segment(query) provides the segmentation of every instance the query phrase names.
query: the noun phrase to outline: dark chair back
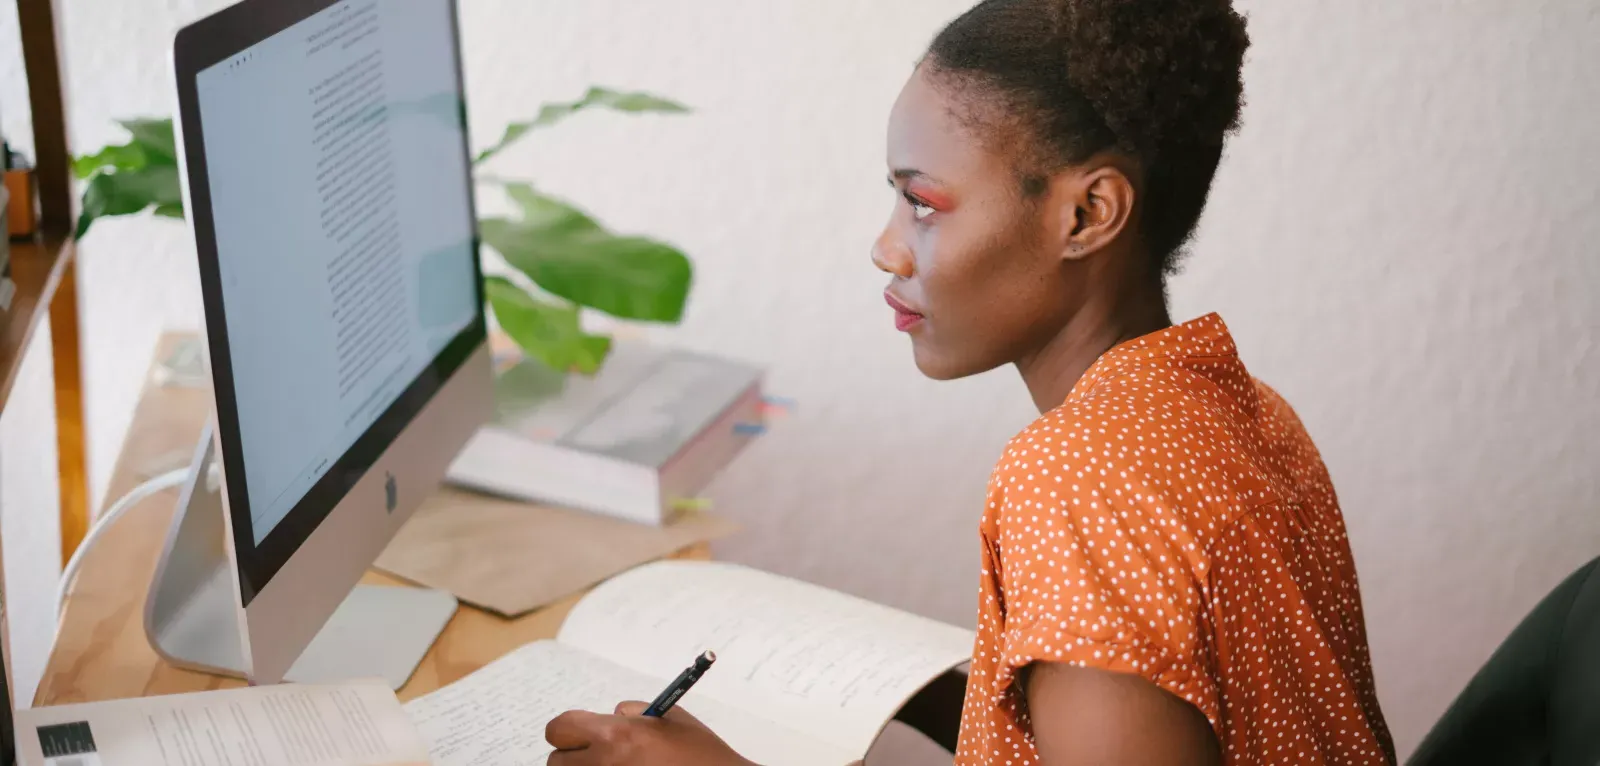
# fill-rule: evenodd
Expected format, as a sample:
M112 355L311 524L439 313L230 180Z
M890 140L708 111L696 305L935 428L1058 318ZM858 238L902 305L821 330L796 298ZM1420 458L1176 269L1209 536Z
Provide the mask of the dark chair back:
M1458 766L1476 764L1503 766L1600 766L1600 561L1598 557L1572 574L1539 603L1500 646L1433 727L1408 763L1412 766Z

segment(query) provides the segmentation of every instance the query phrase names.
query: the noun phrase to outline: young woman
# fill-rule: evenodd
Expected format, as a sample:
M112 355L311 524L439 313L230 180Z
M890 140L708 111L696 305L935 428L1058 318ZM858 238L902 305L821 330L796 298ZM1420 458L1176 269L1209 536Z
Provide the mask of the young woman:
M1370 764L1396 760L1372 678L1357 580L1336 495L1315 447L1288 403L1247 372L1221 319L1213 314L1175 325L1169 320L1163 285L1200 217L1225 141L1240 117L1246 24L1225 0L985 0L942 31L898 98L888 129L888 175L900 198L873 251L873 262L892 277L885 296L923 374L945 380L1015 365L1042 416L1012 440L994 470L981 523L983 557L978 635L955 748L957 764ZM641 704L624 704L615 716L570 712L550 723L551 766L646 763L655 766L749 764L688 715L640 718Z

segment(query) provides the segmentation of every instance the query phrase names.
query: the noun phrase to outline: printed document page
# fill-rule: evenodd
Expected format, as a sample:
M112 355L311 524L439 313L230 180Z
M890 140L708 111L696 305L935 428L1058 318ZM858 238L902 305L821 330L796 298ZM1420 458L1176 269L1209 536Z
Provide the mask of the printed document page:
M333 685L279 685L36 708L17 711L17 761L23 766L355 766L422 766L429 762L425 744L386 685L374 682Z

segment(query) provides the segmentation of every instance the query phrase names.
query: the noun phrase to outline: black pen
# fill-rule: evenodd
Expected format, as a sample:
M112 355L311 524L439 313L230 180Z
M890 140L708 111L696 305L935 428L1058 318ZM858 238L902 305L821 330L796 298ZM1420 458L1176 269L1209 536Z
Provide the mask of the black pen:
M665 715L715 661L716 657L714 652L707 650L697 657L693 665L685 669L650 705L642 715L651 717L660 717Z

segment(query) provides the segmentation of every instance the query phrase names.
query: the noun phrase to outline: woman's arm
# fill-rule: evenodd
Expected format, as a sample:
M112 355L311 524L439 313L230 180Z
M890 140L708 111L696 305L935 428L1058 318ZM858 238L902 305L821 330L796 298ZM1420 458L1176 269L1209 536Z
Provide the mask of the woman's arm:
M1159 766L1220 766L1222 759L1219 744L1207 718L1197 708L1138 675L1047 662L1030 665L1019 680L1025 689L1037 751L1044 766L1077 766L1084 764Z

